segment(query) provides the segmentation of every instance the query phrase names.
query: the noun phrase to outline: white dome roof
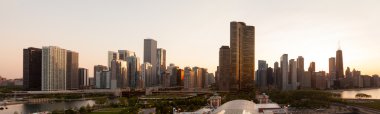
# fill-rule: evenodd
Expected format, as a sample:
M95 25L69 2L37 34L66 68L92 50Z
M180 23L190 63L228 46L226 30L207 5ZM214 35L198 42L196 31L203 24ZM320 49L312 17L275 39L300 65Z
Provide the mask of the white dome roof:
M258 109L255 103L251 101L245 100L234 100L223 104L223 105L219 107L211 113L214 114L258 114Z

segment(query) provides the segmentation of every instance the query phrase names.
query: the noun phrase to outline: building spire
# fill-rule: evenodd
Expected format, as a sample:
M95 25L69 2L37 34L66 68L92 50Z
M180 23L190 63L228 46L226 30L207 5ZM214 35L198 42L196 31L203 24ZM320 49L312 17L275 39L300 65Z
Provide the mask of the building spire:
M342 50L341 49L340 39L338 42L338 50Z

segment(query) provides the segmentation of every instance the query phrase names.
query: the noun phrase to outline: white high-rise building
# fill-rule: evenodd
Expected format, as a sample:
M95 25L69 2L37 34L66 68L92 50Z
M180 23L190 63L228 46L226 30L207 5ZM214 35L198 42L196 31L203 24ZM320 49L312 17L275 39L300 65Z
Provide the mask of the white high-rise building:
M281 57L280 65L281 69L282 85L281 90L284 91L289 90L287 89L288 85L288 76L289 70L288 66L289 68L288 63L288 54L283 54Z
M67 51L58 47L54 46L47 46L42 48L42 67L41 90L44 91L66 90L66 73L67 67L66 69L67 59Z
M115 83L112 83L111 80L111 72L106 70L102 71L96 71L95 74L95 80L96 80L95 84L95 88L102 89L111 89L109 88L116 89L111 87L114 86L112 87L116 86ZM113 85L111 84L115 84Z

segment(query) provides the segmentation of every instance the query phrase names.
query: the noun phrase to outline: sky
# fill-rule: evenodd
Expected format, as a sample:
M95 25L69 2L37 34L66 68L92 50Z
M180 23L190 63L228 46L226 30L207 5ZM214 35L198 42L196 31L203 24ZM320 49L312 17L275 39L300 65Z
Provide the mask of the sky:
M229 22L234 21L240 21L256 27L255 60L266 60L271 68L275 61L279 61L282 54L289 54L289 59L295 59L299 56L305 57L305 70L311 61L316 62L316 70L328 70L328 58L334 57L339 45L343 51L344 68L348 67L357 69L368 75L380 74L380 44L380 13L379 0L255 0L140 0L136 1L128 0L0 0L0 75L7 78L22 78L22 50L27 47L58 46L62 48L79 52L79 66L89 69L91 77L94 65L107 65L107 51L127 50L134 51L143 61L143 39L150 38L157 40L159 48L167 49L167 64L174 63L182 68L186 66L195 66L208 68L208 72L214 72L218 64L219 48L223 45L229 45Z

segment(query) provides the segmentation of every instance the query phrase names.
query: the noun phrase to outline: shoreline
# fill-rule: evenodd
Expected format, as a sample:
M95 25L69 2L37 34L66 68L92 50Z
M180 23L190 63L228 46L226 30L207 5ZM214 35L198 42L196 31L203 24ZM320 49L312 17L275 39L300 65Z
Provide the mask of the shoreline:
M325 90L323 91L335 93L340 93L344 91L358 91L369 90L376 89L380 89L380 87L375 87L373 88L357 88L345 89L331 90Z

